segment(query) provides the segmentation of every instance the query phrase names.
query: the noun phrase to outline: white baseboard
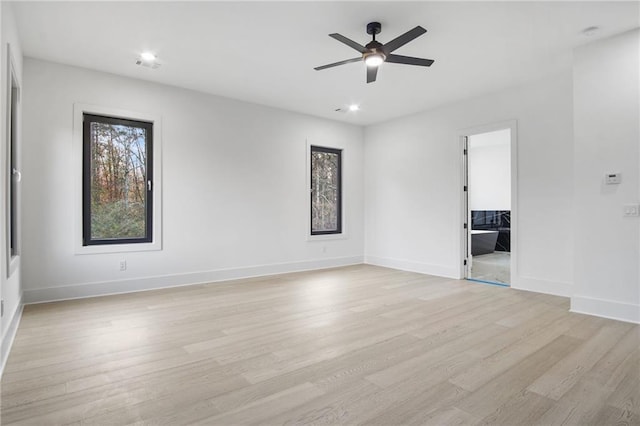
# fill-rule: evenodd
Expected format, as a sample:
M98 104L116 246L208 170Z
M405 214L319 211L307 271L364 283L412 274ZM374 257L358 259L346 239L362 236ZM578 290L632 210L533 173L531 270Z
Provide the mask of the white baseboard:
M551 281L528 277L523 277L521 276L516 278L515 282L511 285L512 288L522 290L553 295L565 297L570 297L572 293L572 283L568 282Z
M440 265L436 265L418 262L413 261L373 256L365 256L364 263L379 266L408 271L456 279L460 279L460 272L458 268L449 267Z
M363 256L353 256L296 262L255 266L180 274L129 279L123 280L77 284L65 286L36 289L25 289L23 297L25 304L30 304L91 297L134 292L180 286L200 284L246 278L337 267L363 263Z
M640 305L626 303L608 300L597 299L581 296L573 296L571 299L571 306L570 311L573 312L602 317L632 323L640 324Z
M9 326L1 340L0 355L0 380L2 377L7 360L17 332L18 326L22 317L23 307L22 298L18 300L17 306L10 320Z

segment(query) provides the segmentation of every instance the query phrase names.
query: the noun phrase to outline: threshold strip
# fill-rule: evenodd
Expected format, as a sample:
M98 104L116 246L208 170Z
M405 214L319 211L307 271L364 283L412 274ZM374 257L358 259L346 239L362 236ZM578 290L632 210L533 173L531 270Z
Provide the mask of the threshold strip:
M510 287L510 285L508 284L495 282L491 281L483 280L472 278L466 278L466 280L476 282L492 285L496 286L505 287Z

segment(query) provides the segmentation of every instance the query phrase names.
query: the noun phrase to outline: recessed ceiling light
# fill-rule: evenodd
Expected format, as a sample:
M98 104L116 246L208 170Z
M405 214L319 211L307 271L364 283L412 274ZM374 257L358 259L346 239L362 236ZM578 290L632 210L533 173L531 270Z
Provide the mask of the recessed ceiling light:
M360 109L359 105L355 104L351 104L349 107L349 110L352 111L358 111Z
M144 52L137 58L135 63L140 66L148 68L155 69L159 68L162 64L160 63L155 55L149 52Z
M153 53L149 52L143 52L142 54L141 52L140 58L145 61L153 61L157 58L156 57Z
M582 35L586 36L587 37L591 37L599 33L600 32L600 28L596 26L591 26L587 28L586 28L582 31Z

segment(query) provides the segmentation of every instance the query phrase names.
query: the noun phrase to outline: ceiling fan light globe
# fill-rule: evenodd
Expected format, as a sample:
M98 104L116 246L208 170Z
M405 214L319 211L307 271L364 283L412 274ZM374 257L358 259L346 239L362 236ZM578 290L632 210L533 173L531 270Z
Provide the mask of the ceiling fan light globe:
M365 64L370 67L376 67L380 65L384 62L384 57L383 59L382 55L377 54L373 54L368 56L365 58Z

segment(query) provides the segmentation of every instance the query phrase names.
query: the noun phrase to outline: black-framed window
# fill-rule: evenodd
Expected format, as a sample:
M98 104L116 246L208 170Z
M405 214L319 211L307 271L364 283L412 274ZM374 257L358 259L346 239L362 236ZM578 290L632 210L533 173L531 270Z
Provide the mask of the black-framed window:
M342 234L342 151L338 149L315 146L311 146L310 172L311 192L311 235Z
M153 241L152 229L153 211L153 123L84 113L83 118L83 245L146 243Z
M10 258L18 255L18 201L17 197L18 189L18 183L20 179L20 172L18 171L17 150L17 138L18 90L17 83L12 69L11 75L10 116L8 124L10 128L9 136L8 151L9 166L8 169L8 201L9 249L9 254Z

